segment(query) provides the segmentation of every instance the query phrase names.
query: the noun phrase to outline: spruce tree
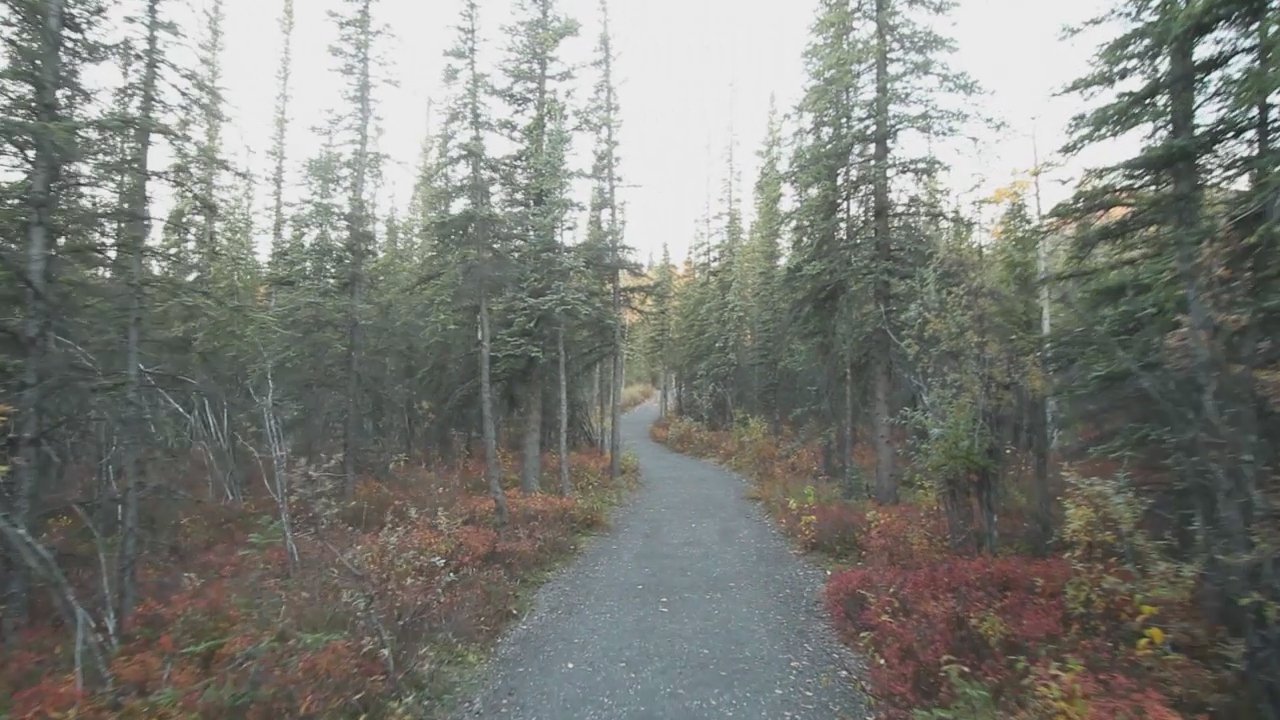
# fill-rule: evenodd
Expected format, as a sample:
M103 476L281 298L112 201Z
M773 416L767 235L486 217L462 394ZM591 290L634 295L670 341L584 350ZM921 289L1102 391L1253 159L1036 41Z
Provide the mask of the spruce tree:
M125 623L137 601L136 570L140 550L139 523L139 496L143 489L142 467L140 456L143 449L145 412L141 383L141 346L145 307L144 268L145 244L149 233L148 186L150 179L149 161L157 120L157 96L162 57L161 34L164 21L160 11L161 0L147 0L143 22L144 43L141 52L142 74L138 91L138 105L130 146L129 169L129 188L126 198L126 244L119 249L127 264L128 303L126 312L124 372L125 384L125 410L122 466L125 479L119 576L117 585L119 589L118 622Z
M760 165L753 191L754 219L750 228L743 275L748 287L746 295L750 300L746 313L750 323L749 371L751 378L749 397L754 398L753 415L768 416L775 431L779 428L778 365L781 339L778 335L781 316L778 307L781 297L777 283L784 227L782 200L784 191L782 131L776 106L772 95L765 140L757 155Z
M363 346L364 342L363 314L366 289L366 264L374 245L373 210L370 200L371 178L376 172L377 156L372 147L375 118L374 88L377 41L387 31L375 25L373 14L374 0L344 0L345 13L331 12L330 16L338 29L339 40L330 47L330 52L339 62L338 72L345 82L343 98L350 108L350 115L342 119L350 145L349 154L345 159L347 167L348 195L344 221L346 238L345 257L345 283L348 296L348 323L343 453L344 492L349 497L354 493L360 445Z
M566 162L570 139L567 129L567 99L574 73L560 58L562 42L578 34L578 22L559 14L555 0L522 0L516 7L517 22L504 31L511 39L502 68L504 84L499 93L509 112L497 125L515 144L514 152L503 161L503 196L508 230L512 233L514 258L521 272L515 283L516 295L509 300L515 313L516 331L507 335L508 356L525 358L524 366L516 370L523 386L522 412L524 429L521 486L525 493L539 490L543 403L543 378L548 374L554 326L560 244L571 205L569 194L571 176Z
M616 60L610 23L608 0L600 0L600 28L593 65L598 75L588 110L591 126L595 134L594 160L592 168L593 202L599 213L594 216L609 253L609 280L611 292L613 334L609 388L610 476L615 481L621 476L621 430L620 426L622 391L625 380L625 320L623 314L622 279L625 247L619 220L618 188L622 181L619 173L618 134L620 127L620 110L614 73Z
M79 213L76 170L90 117L86 115L88 91L81 76L102 57L103 3L59 0L5 0L0 7L0 28L6 39L0 82L3 98L0 113L6 118L0 138L0 150L6 165L21 174L22 183L4 180L6 194L13 192L18 203L5 211L0 251L23 262L5 263L0 272L0 297L13 312L15 346L5 365L3 388L16 403L7 419L12 429L12 474L0 486L0 500L5 508L0 527L6 538L4 585L0 590L0 641L16 643L18 625L27 617L30 571L15 538L26 537L37 492L47 486L47 464L40 458L50 439L48 430L60 421L51 411L54 380L50 375L57 349L51 342L53 325L68 310L57 305L62 297L57 259Z
M443 172L450 181L446 187L444 205L452 210L440 219L438 235L441 243L450 249L452 258L475 305L478 344L479 396L488 488L493 499L498 524L506 524L507 508L501 482L501 468L497 448L497 426L492 368L493 323L491 317L491 300L505 273L504 252L498 234L498 216L492 200L492 192L497 174L496 163L488 151L489 138L495 131L487 100L492 94L489 77L481 70L479 12L477 0L463 0L457 39L445 55L450 61L445 73L445 81L450 93L444 134L446 138Z
M1092 171L1072 200L1055 214L1074 225L1070 272L1087 279L1071 311L1093 317L1087 324L1092 342L1063 337L1059 363L1070 357L1090 370L1091 383L1075 383L1071 390L1095 413L1122 411L1132 419L1119 428L1106 427L1102 437L1113 451L1160 444L1166 466L1181 479L1176 517L1185 549L1198 551L1209 590L1221 609L1216 618L1242 637L1250 705L1262 717L1280 717L1280 628L1264 607L1280 599L1273 546L1259 542L1257 522L1271 511L1257 471L1271 454L1259 440L1256 339L1276 316L1248 298L1266 297L1275 277L1263 258L1274 256L1274 204L1254 193L1268 182L1256 170L1274 167L1270 100L1274 92L1274 11L1251 3L1170 1L1159 3L1123 2L1106 15L1122 32L1098 48L1092 71L1068 89L1104 100L1074 120L1068 153L1137 131L1148 138L1136 156Z

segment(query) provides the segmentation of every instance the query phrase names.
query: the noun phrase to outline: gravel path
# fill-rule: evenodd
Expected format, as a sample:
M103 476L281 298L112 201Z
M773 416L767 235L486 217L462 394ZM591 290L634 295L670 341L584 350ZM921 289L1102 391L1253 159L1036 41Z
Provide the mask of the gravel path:
M648 438L648 428L658 415L651 403L624 417L623 438L639 456L645 485L633 500L614 514L610 532L591 540L584 553L538 592L532 612L501 642L486 673L486 686L464 716L518 720L695 720L715 718L825 720L865 717L864 703L854 689L855 659L832 635L822 613L819 593L825 573L797 557L756 504L744 498L744 481L719 467L673 453Z

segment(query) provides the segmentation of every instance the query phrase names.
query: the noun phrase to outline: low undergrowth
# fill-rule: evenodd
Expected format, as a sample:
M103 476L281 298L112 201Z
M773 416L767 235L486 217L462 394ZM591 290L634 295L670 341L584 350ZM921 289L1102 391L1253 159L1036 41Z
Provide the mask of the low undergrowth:
M509 492L510 524L496 529L491 500L482 494L481 467L471 466L452 472L399 469L390 481L360 483L351 501L333 500L319 472L299 477L293 494L292 555L274 501L267 497L234 506L211 504L188 509L169 524L155 527L139 578L143 599L114 644L107 688L89 693L76 634L37 608L18 648L0 654L0 717L19 718L355 718L428 717L447 708L490 642L517 613L528 588L587 534L605 524L605 511L639 475L634 458L626 458L623 486L609 483L607 455L572 454L573 498ZM72 515L52 519L39 539L70 566L84 569L69 575L83 597L101 591L94 542L86 526ZM559 467L553 456L544 467Z
M651 436L675 450L719 462L753 479L753 493L803 549L826 555L839 566L826 587L826 601L841 636L869 656L868 684L881 716L893 720L1161 720L1244 717L1233 704L1232 658L1238 651L1196 609L1196 571L1167 559L1137 528L1140 501L1120 478L1067 477L1059 550L1052 557L1036 558L1009 551L987 556L959 549L950 541L943 513L925 492L891 508L845 499L836 484L821 477L820 448L768 433L763 423L749 422L731 431L711 431L679 418L655 424ZM1007 518L1003 525L1018 528L1018 518ZM1020 548L1015 537L1006 546Z

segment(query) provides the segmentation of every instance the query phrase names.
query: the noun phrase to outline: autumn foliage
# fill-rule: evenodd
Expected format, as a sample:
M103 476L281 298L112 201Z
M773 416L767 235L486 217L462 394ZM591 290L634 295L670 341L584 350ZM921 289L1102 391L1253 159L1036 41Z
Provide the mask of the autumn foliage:
M15 718L343 718L401 717L446 703L460 676L521 605L521 587L574 547L581 534L602 526L604 508L623 489L609 484L608 457L592 453L571 456L576 496L569 498L509 492L510 524L494 527L492 501L479 493L482 467L467 466L449 471L398 470L391 481L361 483L351 501L304 502L299 492L294 531L299 560L290 562L273 503L199 507L176 518L165 556L154 547L142 572L144 599L131 619L110 662L111 687L95 692L77 689L76 664L74 634L39 612L18 648L0 655L0 716ZM42 540L66 555L93 551L74 519L52 520ZM91 572L77 578L85 593L93 593ZM625 479L634 480L636 465L628 457Z
M1228 662L1218 631L1195 609L1194 578L1140 539L1138 498L1113 481L1070 477L1062 502L1065 509L1059 554L1042 559L1019 555L981 555L952 546L942 512L926 494L891 508L845 500L833 482L821 476L820 450L787 437L775 438L756 422L730 431L710 431L680 419L657 423L652 436L677 450L719 462L752 478L752 490L802 548L827 555L845 568L831 574L825 601L841 637L867 654L869 687L881 716L889 719L1018 720L1122 720L1230 717ZM869 471L869 458L854 458ZM1002 526L1018 528L1017 517Z

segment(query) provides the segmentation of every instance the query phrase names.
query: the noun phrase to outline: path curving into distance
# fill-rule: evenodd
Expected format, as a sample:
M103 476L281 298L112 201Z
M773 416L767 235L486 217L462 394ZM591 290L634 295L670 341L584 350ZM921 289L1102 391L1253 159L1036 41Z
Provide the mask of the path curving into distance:
M820 593L825 573L796 555L759 506L744 497L744 480L716 466L673 453L650 439L647 430L658 414L652 402L623 417L623 439L638 455L645 484L634 498L612 515L610 531L590 540L584 552L538 592L532 612L500 641L486 673L483 690L459 717L522 720L692 720L734 718L749 720L834 720L867 717L850 675L857 671L854 656L836 640L822 612Z

